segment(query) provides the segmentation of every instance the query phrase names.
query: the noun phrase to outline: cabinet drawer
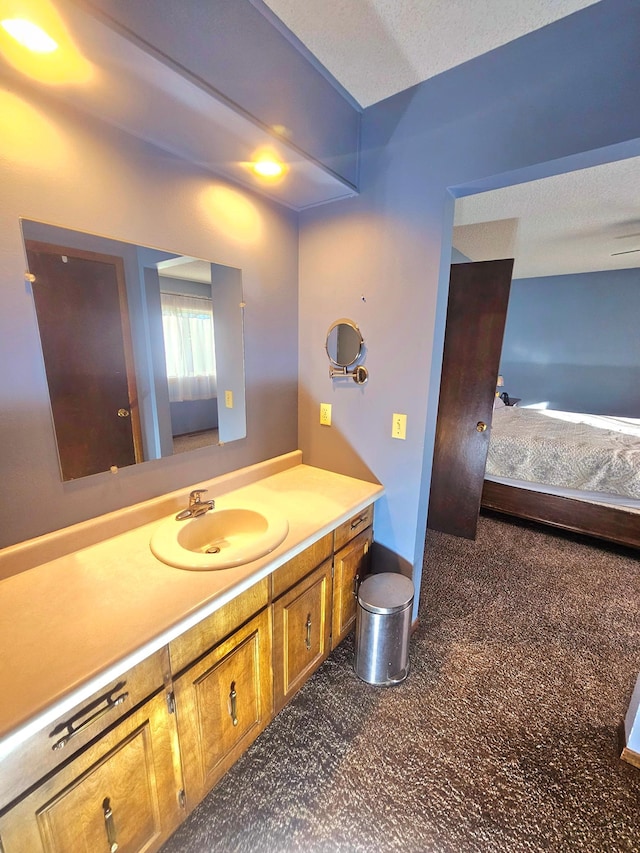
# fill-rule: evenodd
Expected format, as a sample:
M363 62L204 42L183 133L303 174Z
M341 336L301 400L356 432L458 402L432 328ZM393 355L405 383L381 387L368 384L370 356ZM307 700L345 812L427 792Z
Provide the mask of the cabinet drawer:
M7 805L40 779L57 767L163 686L164 680L169 678L168 649L164 647L119 677L35 735L4 759L0 776L0 809Z
M333 534L329 533L310 546L301 553L274 571L271 576L272 586L272 598L275 599L285 592L319 565L331 555L333 548Z
M265 578L201 621L169 644L169 651L172 671L174 675L180 672L231 634L260 610L267 606L269 598L269 580Z
M353 538L373 523L373 503L368 506L335 529L334 550L337 551L345 545Z
M182 814L178 793L181 787L176 756L174 718L168 714L165 695L163 691L151 699L45 782L0 819L0 832L4 853L74 853L78 851L102 851L117 850L122 853L157 850L179 824Z
M174 685L181 752L188 808L193 808L267 725L273 715L272 656L270 610L266 609L186 671Z
M273 606L274 628L274 698L276 713L280 710L328 655L331 623L330 609L331 595L331 560L327 560L310 575L277 600Z

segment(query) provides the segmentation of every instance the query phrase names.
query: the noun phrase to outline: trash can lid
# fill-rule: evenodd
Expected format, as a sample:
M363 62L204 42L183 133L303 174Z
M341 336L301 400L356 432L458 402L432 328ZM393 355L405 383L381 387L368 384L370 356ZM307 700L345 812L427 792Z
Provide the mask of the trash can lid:
M396 573L381 573L368 576L360 585L358 593L358 601L361 606L372 613L389 614L406 608L413 602L414 588L412 580L403 575Z

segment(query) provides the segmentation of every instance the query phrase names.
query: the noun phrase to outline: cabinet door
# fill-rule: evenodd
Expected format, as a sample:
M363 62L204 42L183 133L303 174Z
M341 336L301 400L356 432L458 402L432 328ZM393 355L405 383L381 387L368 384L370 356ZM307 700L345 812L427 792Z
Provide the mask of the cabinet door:
M370 561L370 548L372 541L372 528L368 528L356 537L335 555L334 564L333 598L332 617L332 648L336 647L354 627L355 623L357 607L357 590L359 583L369 571Z
M327 560L310 575L277 600L273 605L274 623L274 680L276 713L280 710L310 675L328 655L330 635L331 560Z
M188 809L193 808L206 794L266 726L272 717L273 701L271 658L270 610L266 609L187 670L175 683L175 692L179 734Z
M181 786L174 719L168 712L165 693L161 692L129 716L32 793L0 819L0 832L4 853L73 853L95 851L126 853L138 853L157 850L179 824L183 815L178 799Z

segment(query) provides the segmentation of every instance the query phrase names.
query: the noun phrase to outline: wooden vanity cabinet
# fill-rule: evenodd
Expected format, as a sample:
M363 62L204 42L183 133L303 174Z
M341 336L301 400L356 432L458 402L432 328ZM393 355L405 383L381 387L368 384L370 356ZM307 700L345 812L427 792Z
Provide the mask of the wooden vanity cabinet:
M0 849L5 853L76 853L80 850L96 852L140 853L157 850L183 819L184 811L181 805L181 784L174 717L168 710L165 691L161 691L104 734L101 738L62 767L0 818Z
M4 761L0 775L0 853L100 853L148 853L156 851L293 696L355 624L356 606L355 589L369 569L373 509L370 505L192 627L48 729L40 732ZM56 747L59 739L70 742Z
M174 681L174 687L180 746L188 811L196 806L208 792L256 738L273 717L271 612L266 608L189 668Z
M373 539L373 527L367 527L337 552L334 557L334 568L333 591L331 647L335 648L348 634L355 626L357 606L357 592L360 583L370 571L370 550Z
M168 649L163 647L60 716L48 726L35 734L2 759L0 766L0 813L27 790L98 738L106 730L163 687L170 680Z

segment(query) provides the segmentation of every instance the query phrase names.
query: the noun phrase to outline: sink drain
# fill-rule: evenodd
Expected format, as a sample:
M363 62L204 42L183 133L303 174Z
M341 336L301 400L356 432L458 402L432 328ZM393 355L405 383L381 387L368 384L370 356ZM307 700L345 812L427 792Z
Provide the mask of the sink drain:
M205 553L210 554L216 554L220 553L221 550L219 546L213 545L207 548Z

